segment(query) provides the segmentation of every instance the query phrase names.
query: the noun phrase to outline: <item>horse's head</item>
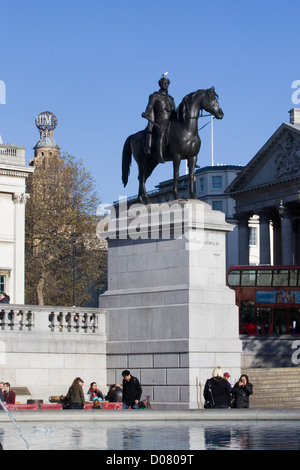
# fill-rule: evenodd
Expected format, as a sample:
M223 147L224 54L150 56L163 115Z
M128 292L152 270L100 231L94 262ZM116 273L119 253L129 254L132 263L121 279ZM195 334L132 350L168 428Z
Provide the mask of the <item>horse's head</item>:
M222 119L224 115L224 114L218 102L218 96L216 92L214 87L211 88L206 90L202 101L203 110L204 109L208 112L213 115L218 119Z

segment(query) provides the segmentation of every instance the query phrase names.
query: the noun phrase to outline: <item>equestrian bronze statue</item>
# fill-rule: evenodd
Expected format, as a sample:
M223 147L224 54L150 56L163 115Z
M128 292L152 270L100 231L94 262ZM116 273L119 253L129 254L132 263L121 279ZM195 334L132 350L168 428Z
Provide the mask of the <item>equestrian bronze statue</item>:
M145 182L158 164L167 161L173 161L173 190L174 198L178 199L177 185L178 181L180 162L184 159L188 159L189 175L189 190L191 198L195 198L194 187L194 174L201 143L198 133L198 120L200 111L204 110L218 119L222 119L224 114L218 103L218 96L215 91L214 87L206 90L198 90L185 96L176 110L173 99L167 92L168 82L163 83L160 79L161 90L149 96L149 101L146 112L141 115L148 120L148 126L143 130L129 136L125 142L123 149L122 162L122 180L125 187L127 183L133 154L138 166L138 173L139 187L138 198L141 203L148 203L149 199L146 191Z

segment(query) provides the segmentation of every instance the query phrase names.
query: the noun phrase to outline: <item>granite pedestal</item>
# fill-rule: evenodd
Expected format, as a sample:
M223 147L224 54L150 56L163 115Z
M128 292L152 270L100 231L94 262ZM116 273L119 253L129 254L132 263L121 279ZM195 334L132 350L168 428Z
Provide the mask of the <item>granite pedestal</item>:
M122 381L121 370L128 369L141 381L144 396L150 394L152 405L155 409L201 408L203 388L214 367L218 365L231 374L232 379L239 378L241 362L241 344L238 332L238 310L235 304L234 292L227 287L225 281L225 234L235 228L226 222L222 212L212 210L210 206L198 200L181 200L170 203L132 206L129 210L110 220L107 236L108 240L108 290L99 297L99 307L107 309L107 384Z

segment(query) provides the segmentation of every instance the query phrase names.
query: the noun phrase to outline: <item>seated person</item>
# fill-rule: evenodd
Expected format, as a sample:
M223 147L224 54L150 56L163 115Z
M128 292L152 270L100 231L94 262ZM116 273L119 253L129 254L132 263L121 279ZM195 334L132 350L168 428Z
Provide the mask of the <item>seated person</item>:
M15 400L16 396L14 391L10 388L10 384L7 382L5 382L3 387L4 403L9 404L15 404Z
M100 400L98 399L103 400L103 395L101 391L97 388L97 384L96 382L92 382L88 391L89 400L92 401L95 399Z
M109 391L106 397L106 399L110 402L122 402L122 390L119 383L117 383L110 386Z

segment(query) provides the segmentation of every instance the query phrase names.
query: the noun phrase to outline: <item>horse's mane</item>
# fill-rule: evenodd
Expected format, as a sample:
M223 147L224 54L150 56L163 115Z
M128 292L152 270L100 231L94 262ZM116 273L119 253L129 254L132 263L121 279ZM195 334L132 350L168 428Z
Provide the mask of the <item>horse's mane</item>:
M187 115L190 111L190 106L192 102L193 102L196 95L207 93L214 93L214 94L217 98L218 96L215 91L214 87L211 88L206 90L204 90L200 89L195 91L188 94L184 97L179 105L176 110L178 119L180 121L185 121Z
M186 117L186 116L190 111L190 105L193 100L195 95L202 92L204 92L207 90L198 90L188 94L183 98L181 102L177 108L177 114L179 121L184 121Z

